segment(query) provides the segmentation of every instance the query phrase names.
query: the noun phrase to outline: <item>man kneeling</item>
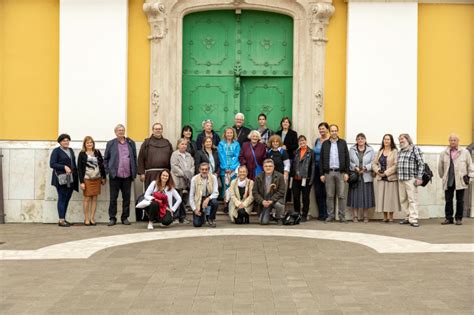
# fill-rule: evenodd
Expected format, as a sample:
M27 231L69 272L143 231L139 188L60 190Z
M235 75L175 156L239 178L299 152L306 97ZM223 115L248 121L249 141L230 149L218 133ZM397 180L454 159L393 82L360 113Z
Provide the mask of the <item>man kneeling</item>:
M208 163L200 163L199 170L200 173L194 176L191 181L189 196L189 203L193 212L193 227L201 227L206 221L212 227L216 227L215 218L218 205L217 199L218 195L218 188L217 177L209 172L210 167Z
M281 220L283 214L285 210L284 199L286 188L284 177L281 173L274 171L274 162L270 159L266 159L263 164L264 171L255 178L255 184L253 188L254 203L259 217L260 224L265 225L269 223L272 214L277 221Z

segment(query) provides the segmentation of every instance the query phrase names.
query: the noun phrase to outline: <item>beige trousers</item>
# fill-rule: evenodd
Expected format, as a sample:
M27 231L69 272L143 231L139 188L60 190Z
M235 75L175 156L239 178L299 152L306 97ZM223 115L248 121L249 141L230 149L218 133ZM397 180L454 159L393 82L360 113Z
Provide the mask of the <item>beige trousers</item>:
M400 204L402 209L405 213L406 219L411 223L417 222L419 217L418 213L417 202L417 188L414 183L414 179L403 181L399 181L399 194Z

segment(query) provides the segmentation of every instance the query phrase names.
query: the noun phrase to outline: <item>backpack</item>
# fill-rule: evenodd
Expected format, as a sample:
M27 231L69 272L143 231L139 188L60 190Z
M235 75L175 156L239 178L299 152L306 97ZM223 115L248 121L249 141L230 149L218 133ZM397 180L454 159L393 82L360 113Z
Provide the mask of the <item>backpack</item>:
M425 187L428 183L432 181L433 173L428 164L426 163L424 163L422 177L422 184L419 186ZM413 149L414 150L419 150L419 148L415 146ZM416 154L415 157L416 159Z
M292 214L287 213L283 219L282 222L283 225L295 225L300 224L301 218L301 217L300 213L296 212L290 213Z
M428 164L426 163L424 163L424 166L422 178L422 182L421 186L424 187L430 182L432 181L433 173Z

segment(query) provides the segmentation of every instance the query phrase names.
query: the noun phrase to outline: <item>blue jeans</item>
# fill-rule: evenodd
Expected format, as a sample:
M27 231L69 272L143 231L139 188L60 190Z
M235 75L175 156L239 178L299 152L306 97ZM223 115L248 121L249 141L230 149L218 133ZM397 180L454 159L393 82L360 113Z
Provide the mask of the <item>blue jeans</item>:
M211 199L208 205L209 207L210 205L210 211L208 215L207 215L202 207L201 208L201 214L202 215L198 216L193 212L193 226L196 227L200 227L208 220L206 219L215 220L217 210L218 206L218 201L215 199ZM205 199L203 196L203 200Z
M56 187L58 194L58 199L57 203L58 213L59 219L65 219L66 214L67 210L68 204L72 196L73 190L73 188L68 188L68 187L64 185L65 186L56 186Z

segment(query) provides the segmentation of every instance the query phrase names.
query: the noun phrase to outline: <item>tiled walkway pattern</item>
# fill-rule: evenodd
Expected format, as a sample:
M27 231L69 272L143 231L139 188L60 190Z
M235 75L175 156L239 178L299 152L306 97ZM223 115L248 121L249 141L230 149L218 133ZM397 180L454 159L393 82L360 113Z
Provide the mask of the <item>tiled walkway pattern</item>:
M174 231L169 229L158 232L150 232L129 234L87 239L57 244L35 250L0 250L0 260L21 260L44 259L74 259L87 258L101 250L112 247L154 240L174 239L206 236L210 237L215 236L261 236L276 237L280 236L287 237L297 237L315 239L335 240L355 243L367 246L381 253L416 253L439 252L474 252L474 244L434 244L406 239L371 234L348 232L295 229L272 229L239 228L235 229L194 229Z
M105 248L86 259L8 260L0 261L0 313L5 314L209 314L448 314L473 314L474 253L384 253L367 246L345 241L281 236L277 234L264 236L216 235L212 237L192 237L165 239ZM15 243L13 236L32 239L30 249L44 247L41 237L58 244L65 238L62 233L103 236L114 231L100 225L96 232L85 227L65 232L52 227L18 225L0 229L1 238L7 241L0 249ZM472 225L468 222L460 229L450 228L439 230L449 234L446 238L450 243L449 231L456 232L460 243L472 242ZM401 238L415 229L391 225L387 233ZM437 239L439 235L431 235L438 224L431 229L424 228L417 231L422 239ZM287 231L310 230L316 226L310 223ZM355 225L333 225L331 228L351 230ZM168 234L195 230L191 229L168 229ZM116 231L129 231L142 226L137 224L131 228L117 227ZM218 229L200 229L202 234L215 233ZM162 232L140 233L134 235L154 235L167 234ZM368 225L367 229L379 230L379 226ZM257 226L256 230L281 230L278 228L262 229ZM223 230L233 230L221 224Z

